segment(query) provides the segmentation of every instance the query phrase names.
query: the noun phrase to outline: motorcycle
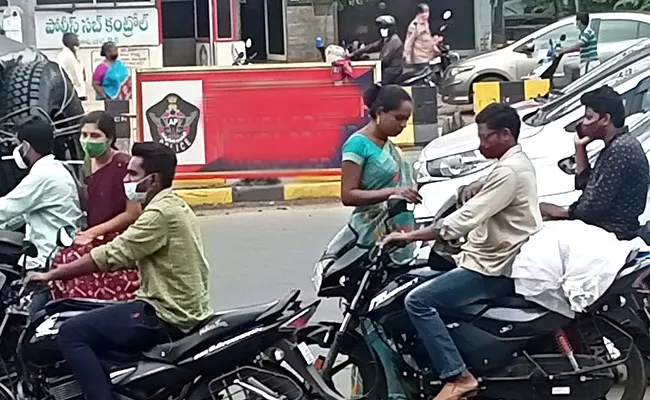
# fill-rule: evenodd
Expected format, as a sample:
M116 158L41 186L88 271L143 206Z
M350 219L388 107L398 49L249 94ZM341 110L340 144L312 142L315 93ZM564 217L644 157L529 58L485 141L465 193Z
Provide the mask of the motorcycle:
M602 399L616 384L623 383L623 400L641 400L646 389L644 360L635 340L648 334L642 313L635 302L633 285L648 277L650 260L647 256L624 265L618 278L604 295L584 313L571 320L517 296L476 303L452 312L438 310L469 369L481 381L477 397L491 399L520 399L523 392L535 399L569 398L591 400ZM387 399L384 369L395 368L408 398L434 397L443 385L431 365L427 354L404 308L404 299L410 290L452 268L454 264L421 262L396 265L390 260L391 249L377 245L364 247L357 244L357 233L348 226L335 247L328 248L315 267L313 281L319 297L339 297L345 314L341 323L325 322L309 326L300 331L301 340L328 350L326 357L317 361L326 382L333 386L333 375L342 368L335 364L340 357L349 357L343 364L354 364L360 377L363 396L372 399ZM370 323L386 346L392 351L395 364L390 366L383 365L379 355L368 345L358 329ZM388 217L392 218L406 210L406 200L392 197L388 203Z
M297 330L305 326L316 310L320 300L304 305L298 299L301 291L295 290L283 299L267 304L231 311L217 312L178 341L161 344L139 354L125 354L118 352L104 352L100 358L110 378L116 398L137 400L151 399L204 400L246 398L265 400L304 400L314 397L330 400L343 400L326 385L314 367L315 359L305 344L294 341ZM52 302L29 320L26 310L27 289L18 282L10 286L8 293L3 290L0 302L5 313L0 329L1 342L16 342L14 358L18 374L9 384L0 385L0 399L15 399L32 400L48 398L56 400L83 399L81 388L72 375L58 349L57 340L59 329L65 321L83 313L116 303L108 301L67 299ZM71 246L73 239L63 228L59 233L56 243L61 247Z
M531 79L548 79L552 90L554 89L554 76L564 55L559 53L562 48L563 43L566 39L566 35L562 34L560 37L558 42L554 43L552 39L549 39L549 48L546 57L538 62L540 65L536 68L527 76L523 78L524 80Z

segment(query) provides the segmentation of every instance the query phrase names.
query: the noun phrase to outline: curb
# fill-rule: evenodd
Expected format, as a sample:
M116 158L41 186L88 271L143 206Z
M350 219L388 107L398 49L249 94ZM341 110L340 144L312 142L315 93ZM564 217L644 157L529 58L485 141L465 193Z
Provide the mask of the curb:
M182 198L191 206L204 206L225 205L233 203L273 201L288 201L306 199L340 198L340 181L331 181L333 182L289 183L282 185L260 186L252 186L248 187L242 186L214 188L200 189L181 189L175 190L175 193Z

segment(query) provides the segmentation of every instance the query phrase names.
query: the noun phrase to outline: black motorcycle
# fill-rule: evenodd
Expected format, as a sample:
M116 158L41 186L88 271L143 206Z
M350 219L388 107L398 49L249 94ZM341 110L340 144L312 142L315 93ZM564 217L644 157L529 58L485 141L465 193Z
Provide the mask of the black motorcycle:
M648 334L642 310L636 302L633 287L648 277L650 260L633 260L622 268L618 278L606 293L584 313L571 320L517 296L476 303L450 313L439 310L464 360L472 372L480 381L479 398L519 400L525 392L526 398L537 399L568 398L590 400L603 399L616 386L622 386L624 400L642 400L646 389L644 360L635 340ZM357 244L357 233L349 227L336 248L329 248L315 267L314 283L320 297L339 297L344 307L344 317L342 323L324 322L301 330L302 341L328 349L327 357L317 362L326 381L333 386L333 375L351 363L356 367L364 397L372 399L387 399L385 368L375 351L367 345L360 328L364 321L372 324L382 340L394 353L395 366L409 398L424 398L436 395L443 385L431 365L427 354L404 308L404 299L411 289L445 272L451 266L441 258L439 270L433 269L428 264L395 265L389 258L390 250L380 246L364 247ZM390 199L387 216L392 217L406 210L406 201L397 199ZM336 364L341 357L348 357L343 363Z
M305 326L316 310L320 300L304 306L298 299L300 292L296 290L283 299L269 304L218 313L195 328L185 337L177 341L163 344L138 354L124 354L117 352L103 352L100 358L111 380L116 398L139 400L206 400L243 398L258 400L305 400L312 397L327 400L343 400L328 387L315 368L315 359L306 344L296 342L296 331ZM72 375L58 349L57 338L60 326L67 320L85 312L115 303L107 301L68 299L51 302L30 321L26 310L28 294L18 281L2 292L0 303L5 313L0 329L0 341L17 344L12 359L18 373L8 384L0 385L0 399L53 400L83 399L81 388ZM67 235L59 232L59 242Z

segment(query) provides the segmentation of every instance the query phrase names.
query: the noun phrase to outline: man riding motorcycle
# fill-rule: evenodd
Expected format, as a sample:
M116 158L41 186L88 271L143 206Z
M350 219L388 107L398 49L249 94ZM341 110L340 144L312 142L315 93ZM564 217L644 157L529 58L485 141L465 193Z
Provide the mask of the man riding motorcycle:
M403 67L403 61L404 45L402 40L396 32L395 27L396 22L394 17L390 15L383 15L375 18L375 23L380 32L381 39L355 51L351 55L351 59L356 59L365 54L371 53L380 52L380 57L382 69L382 85L396 83L402 73Z
M87 398L94 400L114 400L111 384L97 356L97 352L114 351L133 353L148 349L158 344L178 339L213 314L209 306L208 279L208 265L204 252L196 217L187 203L171 192L177 161L174 152L164 145L152 142L134 144L124 180L124 189L129 200L142 202L144 206L142 214L125 232L108 244L94 248L90 253L70 263L44 273L28 273L25 282L64 280L101 271L106 272L135 267L140 271L141 285L135 301L96 309L68 320L60 328L58 340L61 351Z

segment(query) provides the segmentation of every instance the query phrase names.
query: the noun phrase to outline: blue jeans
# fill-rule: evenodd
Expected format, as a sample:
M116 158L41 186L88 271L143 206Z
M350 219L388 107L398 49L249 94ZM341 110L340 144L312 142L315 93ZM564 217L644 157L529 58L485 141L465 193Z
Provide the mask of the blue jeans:
M416 329L428 352L433 364L442 379L453 378L467 369L438 311L440 309L453 313L453 309L469 305L480 300L486 300L514 295L514 281L509 278L501 276L488 276L463 268L456 268L430 281L424 283L410 292L407 296L405 302L405 307Z

